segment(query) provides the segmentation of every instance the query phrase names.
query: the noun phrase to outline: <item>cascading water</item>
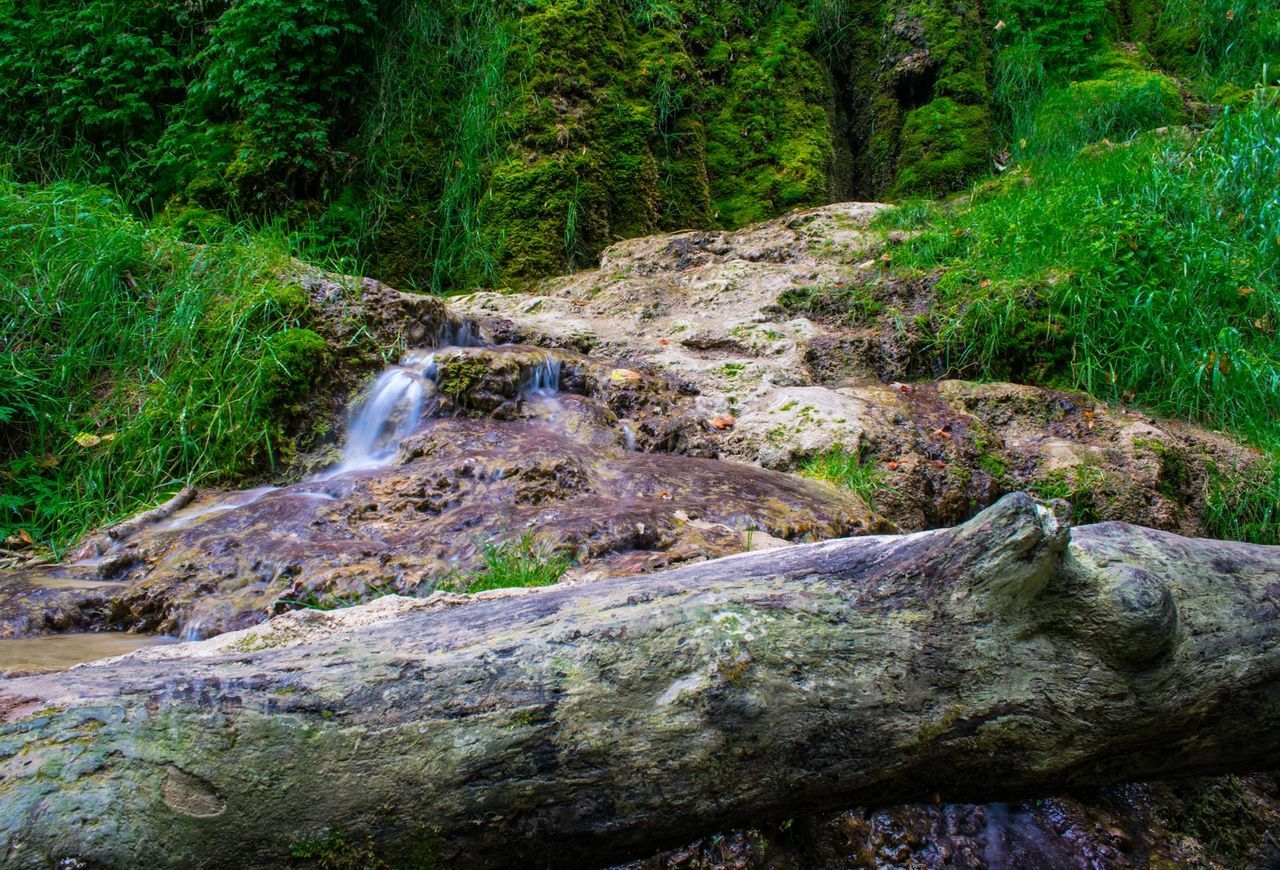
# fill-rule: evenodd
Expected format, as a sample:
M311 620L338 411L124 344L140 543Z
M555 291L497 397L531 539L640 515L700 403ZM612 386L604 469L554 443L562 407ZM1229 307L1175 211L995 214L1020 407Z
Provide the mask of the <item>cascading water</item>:
M541 360L524 374L521 385L521 391L524 395L535 396L552 396L560 390L561 360L548 356Z
M473 321L463 319L447 321L439 327L436 337L436 344L437 348L452 347L481 347L487 344L480 331Z
M332 472L330 476L356 470L379 467L393 457L400 443L419 424L429 399L434 398L434 355L428 355L424 358L412 352L399 365L386 370L376 380L350 423L342 462Z
M350 421L342 462L318 476L327 479L348 472L382 467L394 457L401 441L413 431L435 403L437 369L434 351L409 350L399 364L387 369L376 379ZM451 320L441 325L436 336L437 348L483 346L485 342L477 326L470 320Z

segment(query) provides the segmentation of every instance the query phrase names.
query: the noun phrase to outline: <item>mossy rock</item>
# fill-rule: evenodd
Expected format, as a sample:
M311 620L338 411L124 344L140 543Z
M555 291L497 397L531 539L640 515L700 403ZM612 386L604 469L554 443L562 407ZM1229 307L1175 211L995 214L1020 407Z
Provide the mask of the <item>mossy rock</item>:
M989 112L984 106L960 104L944 96L908 113L903 126L899 176L893 192L895 196L924 193L941 194L958 189L989 164L991 149Z
M288 402L305 396L311 387L314 376L327 363L328 351L324 338L312 330L304 328L290 328L274 334L266 340L259 368L261 374L260 391L265 406L275 402Z

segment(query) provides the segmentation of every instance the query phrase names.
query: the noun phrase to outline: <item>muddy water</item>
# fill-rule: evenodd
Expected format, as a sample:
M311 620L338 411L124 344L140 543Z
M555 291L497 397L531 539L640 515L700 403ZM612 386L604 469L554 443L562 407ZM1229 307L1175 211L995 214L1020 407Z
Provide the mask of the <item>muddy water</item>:
M84 632L0 640L0 675L60 670L82 663L122 655L146 646L176 642L174 638L121 632Z

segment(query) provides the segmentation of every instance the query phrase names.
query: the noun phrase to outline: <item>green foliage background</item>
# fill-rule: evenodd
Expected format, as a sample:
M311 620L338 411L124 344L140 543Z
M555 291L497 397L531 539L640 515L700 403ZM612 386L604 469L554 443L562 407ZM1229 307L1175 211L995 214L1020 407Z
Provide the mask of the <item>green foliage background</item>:
M986 6L954 0L19 0L0 4L0 327L0 534L24 529L55 543L156 499L188 479L234 480L268 471L289 448L300 396L326 359L307 306L273 276L290 256L436 293L513 284L589 264L611 241L652 231L738 225L830 199L944 197L981 183L967 205L902 210L926 221L904 265L946 272L941 343L961 367L1086 386L1105 397L1135 389L1155 409L1229 428L1268 445L1274 426L1274 336L1254 325L1274 316L1275 130L1267 92L1280 70L1280 8L1260 0L1000 0ZM1187 124L1210 135L1144 137L1144 131ZM985 186L995 158L1013 168L1004 183ZM84 448L78 436L115 437Z

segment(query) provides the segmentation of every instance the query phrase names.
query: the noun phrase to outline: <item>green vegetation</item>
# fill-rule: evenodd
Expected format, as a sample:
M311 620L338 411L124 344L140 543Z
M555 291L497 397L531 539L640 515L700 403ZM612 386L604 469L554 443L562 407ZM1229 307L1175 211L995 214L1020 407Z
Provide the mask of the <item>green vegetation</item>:
M308 300L302 289L279 282L285 254L278 239L229 231L219 240L192 246L177 227L139 222L110 193L63 184L41 189L0 183L0 363L0 536L23 530L58 547L92 527L127 514L190 481L219 480L256 473L278 464L292 449L290 425L327 355L324 339L307 327Z
M877 465L874 458L866 458L838 446L829 451L810 457L801 464L801 473L806 476L825 481L851 491L864 501L874 511L876 495L887 488L884 470Z
M1263 442L1276 443L1280 415L1273 396L1280 383L1280 344L1275 313L1280 302L1280 211L1275 186L1262 181L1280 174L1280 112L1272 99L1261 97L1242 109L1228 109L1204 135L1146 135L1126 147L1100 147L1059 159L1045 158L1031 168L979 190L969 202L935 213L924 232L895 256L896 267L938 271L937 339L958 369L976 374L1077 386L1103 399L1136 401L1157 412L1221 426Z
M330 830L323 838L295 843L291 850L291 858L312 862L321 870L381 870L390 866L376 855L371 837L364 843L353 842L351 835L340 829Z
M1084 387L1104 399L1125 398L1275 445L1276 329L1276 107L1268 89L1280 74L1280 7L1261 0L1001 0L986 7L929 0L335 0L220 0L159 6L149 0L18 0L0 6L0 169L3 173L0 371L0 534L21 529L60 545L87 527L121 515L190 480L231 482L266 470L287 456L308 384L328 363L304 300L273 277L288 255L434 293L513 284L588 264L614 239L667 229L737 225L834 198L898 197L906 202L893 220L928 230L894 257L895 268L944 273L931 331L959 371ZM990 176L992 165L1010 167L963 202L933 208L910 198L951 194ZM882 303L848 292L856 318L873 317Z
M220 0L159 10L148 0L25 0L0 7L0 107L12 121L0 134L0 157L22 181L42 183L71 179L111 185L141 214L223 213L236 220L281 221L296 248L310 259L334 258L403 287L444 291L539 277L585 263L613 240L665 228L743 223L828 198L831 154L827 73L810 49L817 35L805 4L678 0L441 0Z
M1206 502L1206 523L1213 536L1225 539L1250 541L1263 544L1280 545L1280 451L1272 450L1268 458L1253 469L1238 473L1224 472L1216 474L1210 484Z
M938 276L930 333L953 369L963 374L1079 388L1105 400L1127 403L1236 433L1268 451L1273 457L1251 472L1222 472L1209 491L1206 521L1217 534L1263 542L1280 541L1280 524L1273 506L1280 449L1280 339L1275 312L1280 309L1280 204L1273 179L1280 176L1280 108L1273 90L1252 87L1274 81L1280 69L1280 9L1259 2L1174 2L1110 5L1094 0L1060 4L1011 0L991 10L1003 22L994 40L992 104L997 141L1005 143L1010 170L1003 178L979 183L966 198L926 207L915 201L885 217L885 224L923 231L893 255L895 272ZM925 138L930 148L946 138L945 124ZM1058 494L1071 498L1079 482L1063 481ZM960 159L958 149L941 149L939 159Z
M1072 507L1072 521L1079 524L1098 521L1098 515L1092 499L1096 491L1105 481L1105 473L1098 467L1080 463L1068 470L1062 469L1053 471L1029 487L1032 492L1047 500L1060 499L1069 502Z
M517 539L483 544L481 552L484 568L464 578L466 592L471 593L502 588L547 586L556 583L573 564L571 558L538 542L532 533L526 533Z

